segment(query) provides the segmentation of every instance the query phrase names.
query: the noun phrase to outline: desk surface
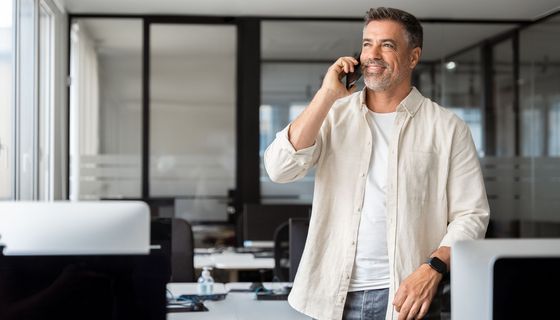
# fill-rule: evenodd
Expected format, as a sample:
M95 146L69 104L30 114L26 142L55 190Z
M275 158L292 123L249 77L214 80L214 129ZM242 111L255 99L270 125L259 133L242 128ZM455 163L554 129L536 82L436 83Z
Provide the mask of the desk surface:
M194 265L196 269L202 269L202 267L207 266L220 269L231 270L233 269L238 270L247 270L270 269L274 268L274 258L255 258L252 253L239 253L226 251L222 253L202 254L195 254L194 259Z
M309 320L310 318L302 314L291 308L286 300L274 301L264 301L255 299L254 293L248 292L229 292L224 300L218 301L205 301L204 304L210 310L206 312L171 313L167 315L167 320L180 320L184 319L203 320L261 320L265 315L267 320L300 320ZM172 294L176 296L190 292L196 288L196 284L192 283L169 283L168 288ZM235 289L248 289L251 283L229 283L225 285L226 290ZM278 283L264 283L265 287L270 289L279 288L286 284Z

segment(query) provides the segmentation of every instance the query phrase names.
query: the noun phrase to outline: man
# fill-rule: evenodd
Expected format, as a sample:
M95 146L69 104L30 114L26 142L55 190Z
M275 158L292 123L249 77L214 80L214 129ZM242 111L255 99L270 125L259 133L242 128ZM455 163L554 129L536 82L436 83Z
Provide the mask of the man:
M489 209L477 154L467 125L452 113L421 95L411 84L411 75L420 58L422 47L422 27L414 16L400 10L389 8L369 9L366 15L360 59L366 89L353 94L354 88L347 90L340 80L359 65L353 57L340 57L328 70L320 88L309 105L296 120L279 133L265 153L265 166L270 177L274 182L287 183L303 177L312 166L316 166L316 173L313 206L307 242L289 300L292 307L314 318L323 319L420 319L426 315L444 273L449 270L451 245L458 240L483 238L488 223Z

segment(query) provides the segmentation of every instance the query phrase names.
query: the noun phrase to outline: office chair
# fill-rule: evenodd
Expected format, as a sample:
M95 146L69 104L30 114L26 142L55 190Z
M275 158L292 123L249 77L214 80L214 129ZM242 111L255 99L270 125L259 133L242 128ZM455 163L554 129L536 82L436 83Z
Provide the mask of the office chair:
M274 268L274 274L275 280L281 282L285 282L289 281L289 269L290 265L289 258L289 222L287 221L278 226L275 231L273 239L274 241L274 259L275 263Z
M180 218L155 218L151 224L151 244L160 245L163 253L169 258L171 266L171 277L170 281L175 282L195 282L194 265L194 242L192 228L190 224L185 220Z
M289 282L293 282L295 278L304 249L307 237L310 218L289 218L289 258L290 262L289 273Z
M171 258L172 274L172 282L195 282L194 263L194 239L191 225L186 220L179 218L172 218Z

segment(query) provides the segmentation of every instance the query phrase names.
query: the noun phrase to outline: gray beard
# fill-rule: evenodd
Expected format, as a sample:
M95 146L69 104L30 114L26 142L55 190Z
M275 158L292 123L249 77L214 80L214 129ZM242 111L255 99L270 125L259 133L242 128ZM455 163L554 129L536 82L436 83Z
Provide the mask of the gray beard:
M391 84L390 77L386 76L381 78L377 78L365 76L364 79L364 83L367 88L375 92L379 92L387 90Z

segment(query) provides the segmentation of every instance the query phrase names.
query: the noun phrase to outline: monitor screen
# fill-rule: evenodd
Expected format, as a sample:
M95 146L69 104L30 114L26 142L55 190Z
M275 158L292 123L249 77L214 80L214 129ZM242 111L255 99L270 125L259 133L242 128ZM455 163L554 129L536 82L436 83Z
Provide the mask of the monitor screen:
M511 319L512 312L517 316L523 314L531 315L527 317L513 317L524 319L547 319L552 318L542 315L553 311L549 306L554 303L553 298L545 294L550 287L554 288L560 281L559 263L560 255L560 239L488 239L484 240L461 241L453 245L451 253L451 320L481 319L479 320L493 319L497 320Z
M148 254L150 246L150 213L149 208L145 203L137 201L115 201L77 202L61 201L59 202L0 202L0 245L4 247L4 255L59 255L118 254Z
M492 320L518 319L552 319L560 317L553 306L558 302L558 294L547 294L551 288L560 288L560 257L553 258L537 257L508 257L506 258L499 258L494 262L493 273Z
M307 237L309 225L309 219L305 218L291 218L289 221L289 256L290 262L289 277L289 281L293 282L304 250L305 244Z
M309 218L311 213L311 205L293 205L271 204L266 205L262 204L246 204L244 208L243 217L243 234L245 243L248 241L273 241L274 232L278 226L292 218Z
M25 319L30 320L129 320L164 320L166 316L166 285L170 279L169 259L157 252L146 255L89 255L83 256L67 255L59 256L25 255L7 256L0 254L0 319L5 320Z

